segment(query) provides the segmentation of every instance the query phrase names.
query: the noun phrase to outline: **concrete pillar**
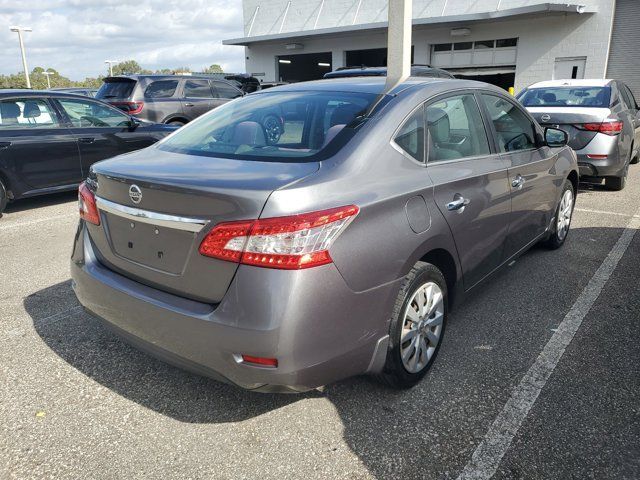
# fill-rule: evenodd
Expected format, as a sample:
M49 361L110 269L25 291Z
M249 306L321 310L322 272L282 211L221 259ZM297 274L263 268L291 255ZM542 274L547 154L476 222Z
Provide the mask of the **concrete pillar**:
M389 0L388 9L388 25L387 76L386 88L390 89L405 79L410 75L410 67L412 16L412 0Z

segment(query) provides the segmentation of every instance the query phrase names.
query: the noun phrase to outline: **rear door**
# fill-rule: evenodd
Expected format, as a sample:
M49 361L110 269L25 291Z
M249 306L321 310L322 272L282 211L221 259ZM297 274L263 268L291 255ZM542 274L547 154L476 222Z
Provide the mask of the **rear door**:
M618 87L626 105L626 110L627 118L623 120L628 122L633 132L634 153L640 149L640 118L638 117L639 109L635 98L629 88L624 84L618 81Z
M142 130L131 129L130 117L117 109L91 99L85 99L58 97L55 101L63 115L66 115L72 133L80 151L83 176L88 175L89 169L93 163L124 153L151 145L156 140Z
M505 245L504 258L509 258L538 238L545 231L551 220L555 205L557 187L553 173L557 155L547 147L542 147L534 121L517 103L501 95L496 94L482 93L481 98L486 114L490 121L497 147L508 167L509 185L511 192L511 211L507 241Z
M82 177L79 150L73 135L61 120L58 114L46 98L27 97L23 98L3 99L0 103L0 162L18 182L24 186L21 193L31 190L69 186L79 183Z
M447 222L454 238L463 272L465 289L471 288L501 264L511 209L507 167L501 156L492 151L477 99L471 91L442 97L428 104L426 108L428 157L428 172L434 183L434 199Z
M181 100L183 111L186 116L190 121L209 111L218 105L217 99L214 99L214 94L208 79L186 79L183 84Z
M214 107L219 106L233 99L243 96L243 92L235 87L229 83L220 81L212 81L212 85L213 89L216 99L214 102Z

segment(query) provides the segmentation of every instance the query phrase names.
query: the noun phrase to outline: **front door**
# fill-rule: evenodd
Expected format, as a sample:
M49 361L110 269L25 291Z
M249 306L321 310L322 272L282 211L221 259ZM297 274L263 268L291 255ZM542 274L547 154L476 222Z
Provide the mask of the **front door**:
M62 113L66 114L71 125L70 130L74 135L80 150L83 175L87 177L91 164L124 153L146 147L154 141L142 132L138 134L131 126L131 118L116 108L91 99L80 99L59 97L55 99Z
M501 264L511 209L507 167L502 157L491 151L486 128L481 115L476 96L472 92L438 99L427 105L426 112L427 121L428 171L433 181L435 201L446 220L453 235L462 269L465 289L471 288Z
M536 133L536 128L531 118L516 103L496 95L482 94L481 97L492 126L498 149L508 167L509 183L511 194L511 211L507 241L505 245L504 258L509 258L527 246L545 232L551 221L554 212L557 187L554 183L556 178L553 171L557 157L553 150L545 146L540 146Z
M0 101L0 158L3 168L10 170L11 176L22 185L20 194L33 190L69 186L80 182L82 177L79 151L74 137L58 116L48 101L42 98L28 97L24 98L8 99Z

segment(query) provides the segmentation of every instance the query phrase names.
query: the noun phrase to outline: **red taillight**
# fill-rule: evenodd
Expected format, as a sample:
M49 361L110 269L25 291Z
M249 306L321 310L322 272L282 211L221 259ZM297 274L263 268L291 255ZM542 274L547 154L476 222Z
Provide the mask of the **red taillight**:
M79 213L81 218L86 221L95 225L100 225L100 219L98 210L96 205L95 196L84 181L79 185L78 195Z
M328 250L333 242L359 212L358 206L351 205L327 210L285 217L270 218L248 221L220 223L204 238L199 250L201 254L215 258L263 267L281 269L301 269L332 263Z
M112 105L117 107L131 115L135 115L141 113L144 106L144 102L140 101L136 102L132 101L130 102L111 102Z
M259 357L247 355L241 355L243 363L247 363L256 365L260 366L276 368L278 365L278 359L274 358Z
M580 125L575 125L580 129L597 132L613 136L618 134L622 131L623 125L623 121L605 121L601 123L587 123Z
M587 158L600 160L609 158L608 157L608 155L592 154L586 154Z

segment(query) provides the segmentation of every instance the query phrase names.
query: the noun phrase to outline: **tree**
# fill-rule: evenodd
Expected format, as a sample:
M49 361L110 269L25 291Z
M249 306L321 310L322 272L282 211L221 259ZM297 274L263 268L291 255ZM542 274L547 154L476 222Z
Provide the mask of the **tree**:
M223 73L223 71L222 67L218 64L213 64L208 67L204 68L202 73Z
M113 75L117 75L134 74L144 73L142 67L134 60L126 60L114 65L112 69L113 71Z

